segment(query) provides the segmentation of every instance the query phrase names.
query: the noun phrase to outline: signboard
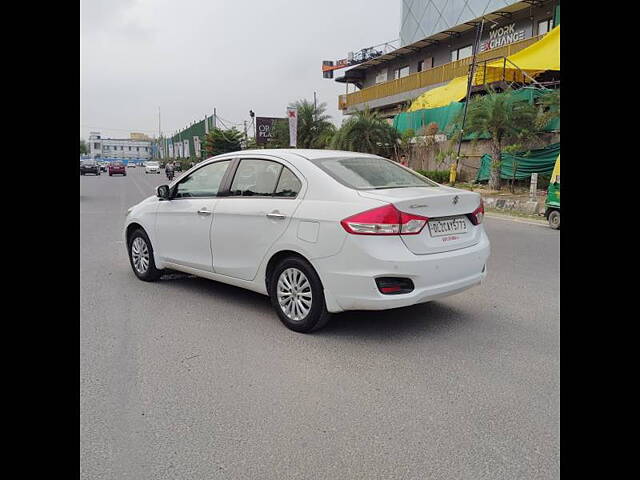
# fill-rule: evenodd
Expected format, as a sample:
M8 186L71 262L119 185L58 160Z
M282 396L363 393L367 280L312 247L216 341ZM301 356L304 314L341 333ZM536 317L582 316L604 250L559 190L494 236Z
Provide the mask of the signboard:
M525 30L523 29L515 30L516 22L511 23L511 24L491 29L488 37L481 41L480 46L480 52L482 52L500 47L512 43L525 39Z
M175 157L174 156L174 147L172 142L168 143L168 156L171 158Z
M183 142L184 145L183 150L184 155L183 155L186 159L186 157L190 157L189 148L189 142L186 138Z
M193 136L193 140L195 153L195 156L199 158L201 155L201 146L200 137L198 136Z
M297 119L298 121L297 112L297 108L293 107L287 107L287 115L289 122L290 146L295 147L297 146Z
M269 142L272 137L273 133L273 129L275 125L278 120L286 120L286 118L268 117L255 117L256 127L256 144L263 145Z

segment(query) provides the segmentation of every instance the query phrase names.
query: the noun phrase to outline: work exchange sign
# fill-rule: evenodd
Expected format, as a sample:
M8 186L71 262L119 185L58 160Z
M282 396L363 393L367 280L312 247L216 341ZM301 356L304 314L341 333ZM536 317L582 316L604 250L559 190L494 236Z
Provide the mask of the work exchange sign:
M480 52L493 49L525 39L525 29L516 30L516 24L514 23L493 29L489 31L489 37L483 40L480 45Z

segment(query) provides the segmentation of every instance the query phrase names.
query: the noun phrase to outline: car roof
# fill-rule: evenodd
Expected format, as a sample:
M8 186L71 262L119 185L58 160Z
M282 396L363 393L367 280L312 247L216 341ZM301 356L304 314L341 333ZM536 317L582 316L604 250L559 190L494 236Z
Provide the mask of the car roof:
M314 160L326 158L347 157L378 158L378 156L370 154L357 152L335 150L315 149L305 149L284 148L280 149L260 149L244 150L226 153L216 157L211 157L206 160L213 158L234 157L240 155L244 156L251 155L263 155L284 156L295 162L296 157L307 160Z

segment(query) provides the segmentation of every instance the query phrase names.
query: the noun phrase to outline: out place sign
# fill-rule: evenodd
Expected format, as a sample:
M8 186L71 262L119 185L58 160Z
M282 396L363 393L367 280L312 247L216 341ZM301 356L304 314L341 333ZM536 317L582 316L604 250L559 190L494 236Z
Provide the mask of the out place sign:
M480 47L480 52L481 52L493 49L525 39L525 29L515 30L515 21L514 23L501 27L495 28L489 31L489 37L481 42Z
M286 119L270 117L255 117L256 124L256 143L262 145L267 143L272 138L273 134L273 130L275 123L279 120L286 120Z

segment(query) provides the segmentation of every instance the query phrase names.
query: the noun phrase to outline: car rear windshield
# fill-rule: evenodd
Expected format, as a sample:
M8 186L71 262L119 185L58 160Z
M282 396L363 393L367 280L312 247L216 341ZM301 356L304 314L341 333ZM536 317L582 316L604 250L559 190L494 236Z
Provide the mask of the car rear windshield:
M390 160L379 157L349 157L345 158L329 158L312 160L312 162L336 180L346 186L359 190L413 187L434 187L439 185L430 180L401 166Z

